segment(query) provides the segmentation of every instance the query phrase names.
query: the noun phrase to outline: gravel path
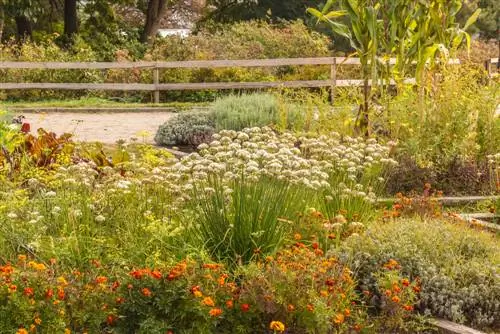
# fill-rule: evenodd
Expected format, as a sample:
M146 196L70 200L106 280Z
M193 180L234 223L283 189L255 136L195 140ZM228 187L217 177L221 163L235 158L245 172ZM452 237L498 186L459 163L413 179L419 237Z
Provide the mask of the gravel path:
M128 141L132 138L138 138L141 142L143 138L149 143L153 143L154 136L159 126L168 120L175 113L165 112L134 112L100 113L50 112L52 113L22 113L26 118L25 122L31 123L31 132L35 132L39 127L54 132L59 135L63 133L73 133L75 140L82 141L99 141L103 143L114 143L118 140L122 139ZM144 136L146 132L148 135Z

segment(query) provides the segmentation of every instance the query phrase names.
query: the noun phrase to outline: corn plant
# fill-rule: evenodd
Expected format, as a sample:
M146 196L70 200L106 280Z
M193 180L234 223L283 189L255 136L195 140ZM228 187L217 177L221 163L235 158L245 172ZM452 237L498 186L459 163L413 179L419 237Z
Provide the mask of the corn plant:
M384 83L388 86L393 78L401 85L405 76L412 68L413 63L417 63L415 75L418 83L422 85L424 70L429 63L434 63L436 59L448 59L451 50L456 49L466 40L466 45L470 47L470 37L465 30L471 26L477 19L480 13L479 9L468 19L464 27L460 27L455 18L462 6L462 0L445 1L441 0L429 0L425 1L411 0L329 0L320 11L313 8L308 8L308 12L317 18L319 22L325 22L332 28L333 32L348 39L351 46L360 60L363 80L363 101L360 106L356 123L356 127L367 136L370 134L369 123L370 101L373 95L371 86L377 86L379 78L383 75ZM396 65L391 70L389 58L396 55ZM338 18L347 18L348 24L338 22ZM340 10L331 10L337 2Z

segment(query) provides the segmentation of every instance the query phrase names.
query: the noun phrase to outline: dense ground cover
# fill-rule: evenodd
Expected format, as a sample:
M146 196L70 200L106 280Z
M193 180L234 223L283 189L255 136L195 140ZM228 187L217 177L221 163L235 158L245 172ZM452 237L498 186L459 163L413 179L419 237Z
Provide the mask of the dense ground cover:
M376 333L389 331L412 332L430 330L429 314L484 328L498 328L498 275L498 236L460 226L435 214L412 216L402 203L383 213L373 205L389 171L395 167L393 143L384 146L375 140L343 136L336 133L297 136L292 133L257 127L217 132L210 143L200 145L197 151L179 161L164 151L144 145L121 146L109 153L96 144L74 143L68 138L41 132L37 137L20 133L16 127L2 123L0 234L1 255L0 277L0 329L10 333L32 331L91 333L263 333L350 332Z

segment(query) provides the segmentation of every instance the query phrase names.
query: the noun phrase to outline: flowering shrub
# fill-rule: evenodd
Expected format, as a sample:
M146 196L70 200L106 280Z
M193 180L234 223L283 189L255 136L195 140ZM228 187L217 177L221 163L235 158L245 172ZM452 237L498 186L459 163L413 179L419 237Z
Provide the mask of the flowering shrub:
M249 261L254 253L262 254L278 248L288 228L286 220L293 220L297 213L301 213L307 203L314 203L315 197L327 202L328 213L338 210L347 210L353 219L358 211L358 218L369 210L369 205L363 206L363 212L350 203L373 203L375 195L372 191L367 194L361 191L364 185L357 183L369 178L366 174L373 171L372 166L381 167L392 162L387 156L390 149L370 140L366 144L360 139L347 138L342 142L336 133L316 139L304 137L297 138L287 132L279 136L269 128L253 128L240 131L223 131L215 135L212 143L199 145L199 153L193 153L172 167L187 176L180 178L190 180L185 186L192 190L193 212L199 217L201 224L196 230L210 250L220 258L228 258L234 261ZM349 182L342 185L342 194L338 190L335 181L341 178ZM338 203L337 207L332 208L331 202ZM323 193L329 194L323 199ZM352 192L349 186L355 187ZM335 149L337 153L329 153Z

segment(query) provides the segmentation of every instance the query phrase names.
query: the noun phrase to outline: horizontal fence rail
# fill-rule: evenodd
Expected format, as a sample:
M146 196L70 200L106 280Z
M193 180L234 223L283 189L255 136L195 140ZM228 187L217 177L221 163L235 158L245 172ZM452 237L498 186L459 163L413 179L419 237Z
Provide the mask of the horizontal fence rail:
M128 91L154 91L154 102L159 103L160 91L187 90L251 89L284 87L291 88L307 88L330 87L333 99L335 87L358 87L364 84L364 80L348 79L337 80L337 65L360 65L360 58L332 57L318 57L316 58L289 58L267 59L233 60L167 61L143 62L14 62L10 61L0 62L0 70L13 70L26 69L41 70L45 69L56 70L75 70L79 69L90 70L125 69L151 69L153 73L153 84L131 83L0 83L0 90L25 90L29 89L54 90L105 90ZM331 68L329 80L278 81L272 82L212 82L190 83L160 83L160 69L192 68L259 67L302 66L306 65L329 65ZM392 66L396 63L396 59L379 60ZM410 78L404 80L404 84L415 84L415 79ZM452 59L448 64L459 64L460 60ZM395 82L391 80L390 84L394 86ZM369 84L374 84L370 79Z

